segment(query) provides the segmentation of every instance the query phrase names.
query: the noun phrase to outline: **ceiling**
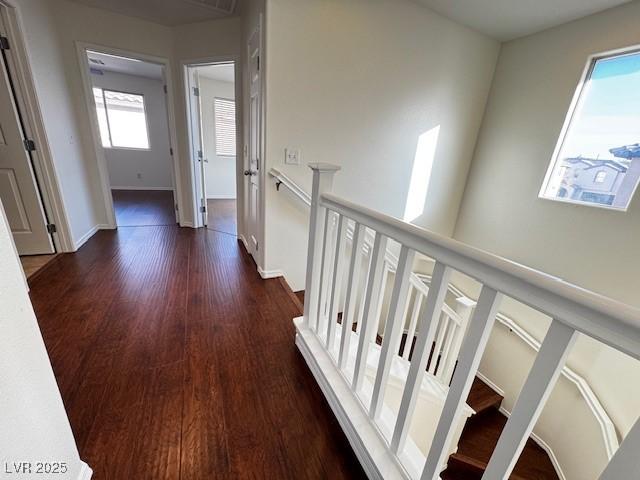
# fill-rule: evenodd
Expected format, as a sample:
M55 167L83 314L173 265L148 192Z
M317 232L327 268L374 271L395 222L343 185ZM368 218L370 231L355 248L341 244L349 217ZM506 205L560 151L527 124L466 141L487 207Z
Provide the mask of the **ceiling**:
M92 69L96 69L102 71L107 71L120 73L139 76L156 79L162 79L162 66L158 64L105 54L89 51L87 55L89 59L89 64Z
M534 33L613 7L632 1L630 0L414 0L455 21L501 41L506 41Z
M236 3L232 0L72 0L78 3L93 7L112 11L116 13L139 18L168 26L173 26L227 17L232 15L224 11ZM217 9L214 5L220 5L221 9Z
M199 67L197 69L199 75L210 79L225 82L234 82L234 64L224 64L222 65L214 65Z

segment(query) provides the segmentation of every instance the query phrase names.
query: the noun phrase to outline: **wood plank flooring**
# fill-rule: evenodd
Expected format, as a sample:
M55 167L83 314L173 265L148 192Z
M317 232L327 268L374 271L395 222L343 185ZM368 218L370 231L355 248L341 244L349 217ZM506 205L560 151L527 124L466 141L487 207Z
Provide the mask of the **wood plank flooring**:
M207 199L207 211L208 223L207 227L212 230L233 235L237 235L237 226L236 203L236 199Z
M138 226L175 225L176 221L174 202L174 196L172 191L152 190L112 190L112 194L116 219L116 224L121 227Z
M294 345L294 330L291 319L301 312L279 280L261 280L252 261L234 237L208 230L181 229L175 226L153 226L99 232L77 253L63 255L30 282L31 296L82 459L94 469L95 480L166 479L357 479L366 478L312 375Z

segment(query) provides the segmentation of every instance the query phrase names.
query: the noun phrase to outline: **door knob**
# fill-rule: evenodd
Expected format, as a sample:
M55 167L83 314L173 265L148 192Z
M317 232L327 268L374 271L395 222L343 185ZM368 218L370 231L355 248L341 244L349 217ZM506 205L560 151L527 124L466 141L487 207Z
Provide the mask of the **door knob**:
M245 170L244 173L245 176L251 176L256 175L256 172L251 170Z

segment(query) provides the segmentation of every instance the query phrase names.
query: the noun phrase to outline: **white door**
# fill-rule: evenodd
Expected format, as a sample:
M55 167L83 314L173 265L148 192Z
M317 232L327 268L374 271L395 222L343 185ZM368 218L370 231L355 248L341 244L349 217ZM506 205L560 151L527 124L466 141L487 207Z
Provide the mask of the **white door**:
M248 131L248 158L245 164L244 174L247 180L245 189L247 193L247 229L249 254L250 252L255 258L259 247L258 240L259 236L258 232L260 223L259 199L260 191L260 170L262 166L262 125L261 104L262 100L260 59L261 55L261 30L260 25L250 38L248 46L250 94Z
M4 207L19 255L46 254L55 252L51 237L47 229L46 217L32 168L31 155L27 148L17 105L13 94L10 73L8 69L8 50L2 50L0 66L0 198Z
M190 87L189 89L190 109L191 138L192 142L192 157L195 163L194 170L194 174L195 194L198 211L201 217L202 225L207 226L207 212L206 191L204 166L203 141L201 102L198 70L194 67L189 67L188 71Z

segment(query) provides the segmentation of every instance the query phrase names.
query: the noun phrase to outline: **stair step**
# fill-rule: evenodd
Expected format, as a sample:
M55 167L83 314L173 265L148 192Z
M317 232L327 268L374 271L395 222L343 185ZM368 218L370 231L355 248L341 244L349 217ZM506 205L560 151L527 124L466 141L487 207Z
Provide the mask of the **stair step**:
M478 460L463 454L456 453L450 456L447 469L441 476L442 480L481 480L483 474L487 467L488 463ZM529 480L531 479L514 474L509 477L512 480Z
M476 376L467 399L467 404L478 414L483 412L491 408L499 408L504 398L503 396L498 393Z

